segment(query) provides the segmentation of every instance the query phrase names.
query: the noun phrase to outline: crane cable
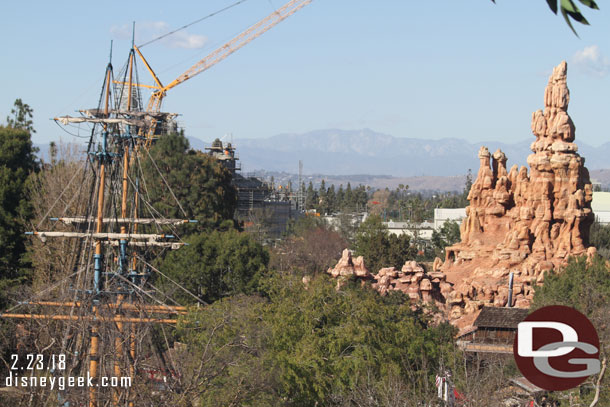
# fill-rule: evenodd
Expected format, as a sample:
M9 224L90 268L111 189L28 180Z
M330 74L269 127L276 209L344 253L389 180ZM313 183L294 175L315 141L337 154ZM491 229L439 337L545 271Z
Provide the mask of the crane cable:
M240 0L224 8L214 12L206 16L192 22L181 27L177 29L162 35L143 44L138 46L138 48L142 48L145 46L162 39L191 26L214 16L230 9L238 5L247 1L248 0Z

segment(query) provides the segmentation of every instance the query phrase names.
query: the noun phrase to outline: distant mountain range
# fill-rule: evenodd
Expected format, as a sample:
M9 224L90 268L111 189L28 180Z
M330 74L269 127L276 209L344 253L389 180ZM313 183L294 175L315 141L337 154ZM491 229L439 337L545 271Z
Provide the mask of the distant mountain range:
M323 178L327 184L346 185L349 181L353 185L363 184L376 188L396 188L400 183L405 184L415 191L460 191L464 188L465 176L470 168L475 177L479 167L478 150L484 144L492 152L499 148L507 155L509 169L513 164L526 165L527 156L532 153L529 147L535 137L511 143L493 141L472 143L462 139L450 138L434 140L396 137L376 132L370 129L356 130L325 129L301 134L283 134L261 139L235 139L233 143L237 150L243 170L242 174L253 173L264 178L274 178L277 183L287 184L289 180L296 186L299 160L304 164L303 181L317 185ZM576 138L579 154L586 159L585 164L591 173L591 178L601 183L603 188L610 188L610 141L598 147L591 146ZM189 136L191 147L202 150L211 145L212 140L203 141ZM37 145L40 149L39 156L48 157L48 145Z
M487 146L492 153L499 148L507 155L509 169L513 164L526 165L527 156L532 153L529 147L534 138L509 143L493 141L472 143L459 138L447 138L435 140L397 137L376 132L370 129L352 130L324 129L301 134L283 134L261 139L236 139L233 144L236 148L244 171L248 172L258 170L278 172L298 173L298 160L303 160L305 174L321 174L344 175L360 174L375 175L388 175L394 177L433 176L448 176L465 175L470 168L476 175L479 165L477 153L482 144ZM580 155L586 158L586 165L590 170L610 168L610 141L599 147L593 147L577 139ZM189 138L192 147L202 149L210 145L212 140L205 142L195 138Z

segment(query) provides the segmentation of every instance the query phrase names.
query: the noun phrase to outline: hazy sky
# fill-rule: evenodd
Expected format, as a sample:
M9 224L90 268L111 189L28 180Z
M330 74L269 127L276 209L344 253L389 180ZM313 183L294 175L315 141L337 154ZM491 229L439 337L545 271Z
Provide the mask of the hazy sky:
M496 5L489 1L314 0L311 4L208 71L172 89L165 99L164 110L181 114L179 121L189 135L208 141L231 132L235 138L259 138L287 132L299 133L322 128L358 129L366 127L395 136L435 139L454 136L474 142L486 140L519 141L531 137L530 122L531 112L542 107L543 93L551 69L563 59L569 61L568 84L571 91L570 113L577 127L576 138L597 146L610 140L610 5L600 1L601 11L582 8L592 27L574 24L581 38L574 36L560 16L554 16L543 0L498 0ZM178 1L23 1L4 2L0 30L2 45L2 90L0 94L0 118L3 122L17 97L34 107L35 143L71 138L50 119L96 105L109 52L110 40L114 40L113 64L117 73L125 62L131 42L131 22L136 20L137 44L227 6L236 0ZM285 2L280 0L249 0L233 9L142 49L163 83L168 83L198 60ZM153 83L141 63L140 77L144 83Z

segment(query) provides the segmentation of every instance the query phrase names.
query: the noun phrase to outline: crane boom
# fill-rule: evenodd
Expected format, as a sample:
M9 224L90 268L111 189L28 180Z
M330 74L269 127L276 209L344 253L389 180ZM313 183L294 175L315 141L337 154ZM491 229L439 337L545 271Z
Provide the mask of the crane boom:
M291 0L286 4L221 46L194 65L166 86L161 86L160 82L138 49L138 53L143 60L158 86L151 96L148 105L148 110L157 112L160 110L162 101L167 91L210 68L264 33L314 0Z

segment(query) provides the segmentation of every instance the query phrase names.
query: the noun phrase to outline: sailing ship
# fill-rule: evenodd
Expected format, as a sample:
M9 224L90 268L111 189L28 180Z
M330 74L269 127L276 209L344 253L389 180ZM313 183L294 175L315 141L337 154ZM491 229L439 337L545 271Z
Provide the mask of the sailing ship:
M44 242L53 238L70 238L79 240L76 246L78 253L70 279L69 299L58 300L36 299L19 303L22 307L33 306L43 310L37 313L5 312L3 318L63 321L60 345L51 349L63 358L64 364L46 373L60 377L88 377L88 383L81 387L58 392L57 399L64 405L107 405L134 405L135 395L131 386L137 374L137 349L142 347L142 333L150 331L149 324L175 324L177 315L185 313L186 307L171 305L159 297L159 292L150 282L154 267L152 263L161 250L179 249L185 243L180 240L180 226L197 221L186 219L165 219L142 197L142 186L146 183L139 155L148 149L150 137L175 130L174 114L143 111L140 92L135 79L135 52L132 48L126 65L116 80L111 61L106 67L99 105L93 109L81 110L79 117L63 116L55 119L66 125L90 125L90 135L87 147L84 174L91 172L89 188L91 192L84 213L77 215L70 214L48 218L52 223L61 224L50 229L27 232ZM116 385L106 386L99 379L116 378ZM89 331L83 335L83 327Z
M48 227L27 232L44 244L57 238L73 240L68 274L2 313L1 317L46 325L49 345L40 351L41 369L11 372L11 377L24 376L67 382L68 378L86 378L82 384L76 379L76 386L28 388L31 403L67 406L132 406L141 404L139 382L146 380L142 361L150 358L151 349L162 357L163 350L150 334L177 323L177 317L187 312L186 308L177 304L154 285L154 275L164 275L154 265L154 259L166 250L177 250L185 244L181 239L182 228L197 221L185 218L164 218L146 198L146 182L163 182L170 197L176 198L149 151L155 140L177 130L176 114L161 111L162 100L170 89L213 66L311 2L311 0L291 0L204 58L168 85L163 85L133 40L126 64L115 77L111 50L97 106L80 110L78 116L62 116L54 119L61 125L83 127L89 130L83 170L76 172L69 183L80 183L85 198L81 213L75 213L69 205L62 209L53 203L44 217ZM138 56L153 79L154 85L141 85L136 64ZM142 160L150 160L156 174L144 174ZM141 88L153 88L147 105L143 102ZM23 369L27 356L14 362L16 369ZM26 334L37 331L36 327L22 326ZM162 367L166 378L173 375L168 367ZM68 184L57 199L65 194Z

